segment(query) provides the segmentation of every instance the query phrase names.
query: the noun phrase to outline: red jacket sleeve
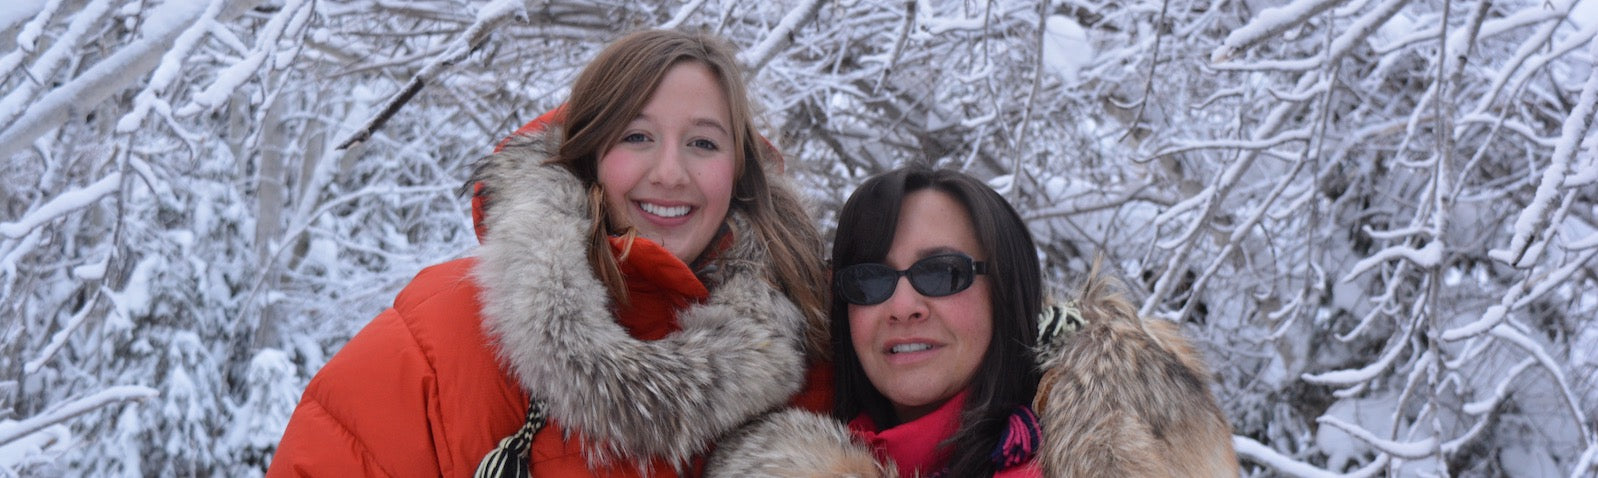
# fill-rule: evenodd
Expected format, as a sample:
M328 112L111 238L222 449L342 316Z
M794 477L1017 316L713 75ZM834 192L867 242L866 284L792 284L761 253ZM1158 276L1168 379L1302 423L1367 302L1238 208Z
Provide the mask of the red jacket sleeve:
M293 415L268 470L267 477L312 476L386 476L440 476L430 422L438 412L436 379L430 364L426 361L409 329L396 311L389 309L372 321L326 364L311 381Z

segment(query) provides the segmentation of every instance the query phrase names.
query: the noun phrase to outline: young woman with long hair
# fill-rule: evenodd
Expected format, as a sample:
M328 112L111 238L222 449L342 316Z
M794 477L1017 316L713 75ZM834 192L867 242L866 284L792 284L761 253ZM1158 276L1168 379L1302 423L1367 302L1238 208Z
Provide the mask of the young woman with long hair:
M647 30L618 39L597 56L577 78L565 106L531 123L481 162L471 180L482 245L472 257L427 268L400 293L393 306L364 328L311 381L271 464L269 476L588 476L674 476L692 471L713 440L762 412L793 402L826 339L821 237L795 194L776 171L779 158L755 131L744 81L731 46L709 35Z

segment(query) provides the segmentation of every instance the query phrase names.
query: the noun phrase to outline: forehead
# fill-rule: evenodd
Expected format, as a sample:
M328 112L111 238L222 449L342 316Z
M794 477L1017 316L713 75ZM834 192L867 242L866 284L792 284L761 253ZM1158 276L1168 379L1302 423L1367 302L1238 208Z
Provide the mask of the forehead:
M646 108L662 99L675 100L689 104L701 105L705 108L719 110L719 113L726 114L728 95L719 78L706 64L696 61L682 61L669 66L655 87Z
M901 206L893 241L886 259L890 266L906 267L918 259L939 253L960 252L979 260L985 259L969 212L965 206L948 193L933 189L923 189L906 195Z

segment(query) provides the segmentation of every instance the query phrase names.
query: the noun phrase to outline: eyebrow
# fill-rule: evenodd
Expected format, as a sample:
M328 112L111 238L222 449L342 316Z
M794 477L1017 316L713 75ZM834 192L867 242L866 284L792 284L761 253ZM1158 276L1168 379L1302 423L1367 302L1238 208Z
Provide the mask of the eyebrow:
M730 135L729 129L718 120L711 118L694 118L691 122L692 125L698 127L706 127L718 130L720 133ZM647 121L654 121L654 118L647 114L640 112L634 121L644 120Z
M720 121L709 118L696 118L692 124L696 126L713 128L718 130L723 134L728 134L728 130Z

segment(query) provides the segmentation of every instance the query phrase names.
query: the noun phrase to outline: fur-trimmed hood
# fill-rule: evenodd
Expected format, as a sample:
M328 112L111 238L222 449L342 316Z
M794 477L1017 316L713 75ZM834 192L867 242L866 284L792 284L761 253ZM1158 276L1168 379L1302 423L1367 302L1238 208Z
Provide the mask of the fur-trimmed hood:
M545 164L558 150L559 128L515 138L480 164L473 177L485 198L483 241L474 275L482 287L483 326L502 360L527 392L545 404L549 417L566 431L579 433L590 464L665 459L679 466L706 450L715 438L755 416L782 405L800 388L805 369L801 350L804 316L767 280L765 247L736 210L728 218L734 244L719 254L709 301L676 314L681 330L655 342L635 339L616 322L605 290L587 261L586 246L590 222L586 188L563 167Z

